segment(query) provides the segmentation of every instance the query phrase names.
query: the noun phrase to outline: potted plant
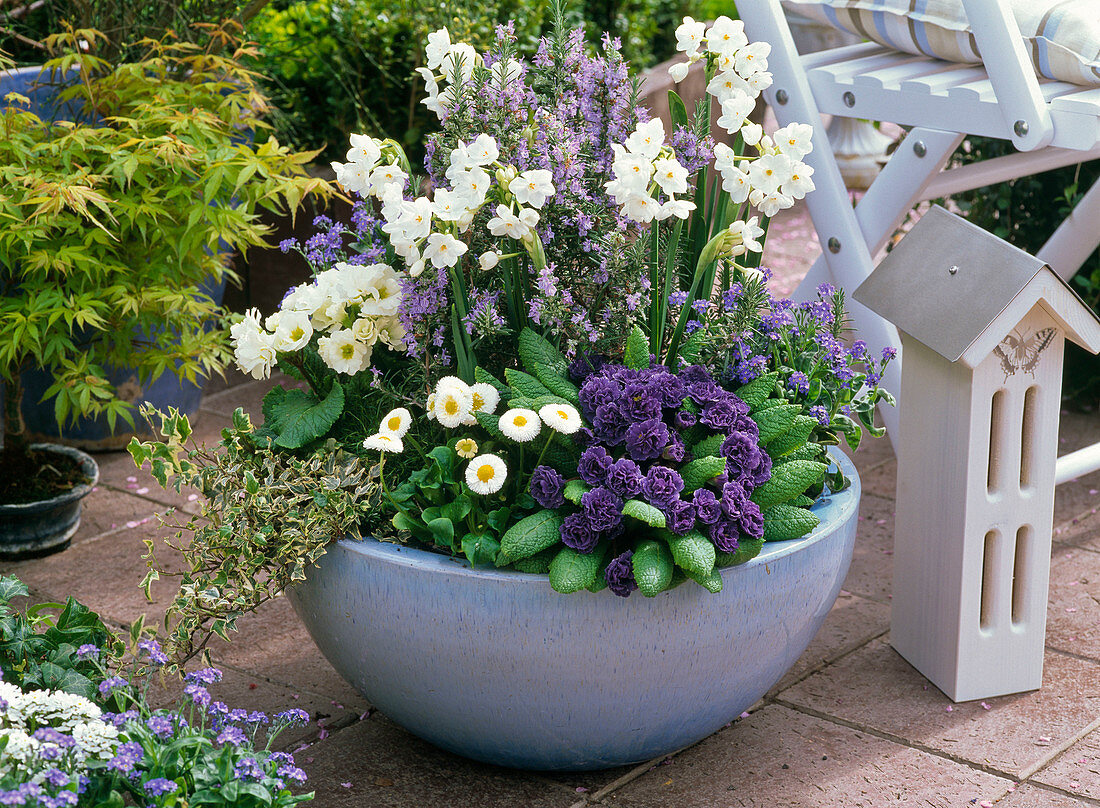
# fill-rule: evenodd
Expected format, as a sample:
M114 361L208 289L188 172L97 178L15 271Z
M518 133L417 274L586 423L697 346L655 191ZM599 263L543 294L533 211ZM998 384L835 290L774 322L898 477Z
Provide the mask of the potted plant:
M190 426L173 413L162 424L163 443L131 443L131 453L165 484L200 486L210 498L202 516L191 521L169 650L181 661L202 650L211 635L226 636L238 615L286 589L324 654L380 709L413 731L452 751L505 765L545 769L600 768L644 760L699 739L734 718L773 685L809 642L836 597L851 554L860 488L852 464L826 447L871 431L883 365L862 342L844 343L843 293L823 286L819 300L802 305L770 298L759 260L767 218L809 191L809 128L789 127L768 138L745 118L768 81L765 45L747 43L740 24L722 17L710 28L686 19L677 37L691 59L706 59L709 92L734 147L709 139L707 103L691 117L674 93L672 137L638 105L627 68L609 40L603 55L591 56L557 4L554 33L524 62L507 27L487 55L434 31L426 49L427 104L443 122L427 149L431 195L420 195L398 144L355 135L337 180L362 198L351 232L326 220L306 251L318 270L314 281L291 290L270 319L247 315L231 329L236 361L252 373L281 367L302 385L269 393L258 429L240 412L219 453L185 446Z
M223 312L201 288L211 277L219 281L232 273L223 265L219 244L242 250L262 242L265 229L256 222L257 207L296 207L306 193L328 190L324 182L308 177L302 168L311 155L292 153L272 141L259 145L240 137L238 126L261 127L262 98L253 91L253 75L239 66L239 54L218 55L211 46L228 41L221 33L212 38L210 51L166 41L149 43L149 57L142 62L112 66L78 48L80 42L95 41L95 31L76 31L50 40L53 47L73 46L48 64L48 69L75 73L80 80L60 96L97 113L98 123L50 123L19 107L20 98L10 95L0 118L0 345L0 384L5 402L3 462L4 474L4 524L16 533L0 539L2 553L61 548L76 529L78 506L69 500L95 481L90 458L50 460L57 451L30 445L25 419L25 373L34 368L48 374L48 384L35 390L31 404L48 401L51 421L59 428L79 417L103 417L112 431L119 419L134 424L132 396L111 378L117 367L132 367L143 384L165 375L191 381L220 371L229 355L222 333L209 327ZM37 499L51 499L33 483L66 467L63 484L77 489L62 497L70 515L45 536L47 520L35 515L33 528L21 528L17 521Z

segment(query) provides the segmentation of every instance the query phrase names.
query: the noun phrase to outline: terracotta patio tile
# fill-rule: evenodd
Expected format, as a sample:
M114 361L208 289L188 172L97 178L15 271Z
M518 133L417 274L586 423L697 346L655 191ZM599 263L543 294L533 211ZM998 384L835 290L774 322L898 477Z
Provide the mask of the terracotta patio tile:
M858 530L852 562L843 589L858 595L881 602L888 601L893 567L893 544L894 502L877 496L864 494L860 503Z
M258 422L262 412L261 405L264 395L275 386L281 385L287 388L304 387L304 383L292 379L277 371L269 379L258 381L249 380L245 383L230 388L222 392L204 397L201 406L203 410L230 418L236 408L241 407Z
M280 597L263 605L257 613L246 615L237 621L238 631L232 634L229 643L216 638L209 646L214 659L244 670L252 671L290 687L324 695L359 712L368 709L367 701L341 678L324 657L295 613L288 599Z
M803 655L772 690L772 694L781 692L811 671L864 644L890 628L890 605L869 600L842 590L821 628Z
M1037 774L1032 779L1069 793L1100 801L1100 729L1088 735L1064 753L1049 766Z
M996 808L1083 808L1082 801L1076 797L1058 793L1039 787L1025 784L1011 792L1001 801L996 803Z
M605 798L607 804L627 808L679 808L693 806L732 808L878 808L887 804L943 808L994 798L1012 784L1008 781L961 764L774 704L759 711L675 757L669 765L661 766Z
M326 808L451 808L566 808L584 797L572 789L527 773L480 764L443 752L412 736L379 714L369 717L296 754L296 761L310 778L306 785L317 790L314 804Z
M23 562L0 564L0 570L6 574L15 574L35 590L52 599L63 601L68 596L72 596L110 621L128 624L144 612L147 625L159 624L175 591L174 580L163 580L152 587L154 602L148 602L139 586L147 569L141 555L147 551L142 539L158 537L155 521L95 540L83 542L55 555ZM179 555L166 547L163 554L164 564L179 564Z
M1100 677L1100 665L1050 651L1046 655L1042 690L955 705L882 640L877 640L782 693L780 700L888 734L950 756L993 768L1014 777L1045 762L1058 745L1072 739L1100 715L1100 692L1095 685Z
M77 532L71 540L74 545L105 533L126 528L127 524L153 517L154 513L164 510L163 506L151 502L143 497L97 485L93 491L82 502L81 523Z
M1100 553L1056 545L1051 561L1046 638L1046 645L1075 654L1100 660Z

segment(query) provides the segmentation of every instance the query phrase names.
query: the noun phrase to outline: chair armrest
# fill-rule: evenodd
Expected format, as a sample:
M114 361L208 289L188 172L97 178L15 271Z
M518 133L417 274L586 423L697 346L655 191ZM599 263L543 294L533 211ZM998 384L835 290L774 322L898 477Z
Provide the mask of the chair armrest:
M969 21L996 97L1011 131L1014 145L1021 151L1030 151L1048 145L1053 137L1053 124L1033 66L1025 51L1022 36L1006 0L962 0Z

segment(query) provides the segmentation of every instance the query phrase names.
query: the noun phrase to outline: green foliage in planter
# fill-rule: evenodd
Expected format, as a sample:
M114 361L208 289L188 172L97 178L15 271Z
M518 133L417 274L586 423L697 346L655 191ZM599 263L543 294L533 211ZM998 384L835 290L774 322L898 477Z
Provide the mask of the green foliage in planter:
M1100 180L1100 159L1082 163L957 194L952 199L971 222L1031 254L1038 251L1094 183ZM1100 393L1100 360L1074 345L1068 345L1063 385L1066 395L1094 406ZM1015 153L1013 146L1007 141L974 137L967 140L954 158L960 166ZM1092 309L1100 309L1100 249L1090 255L1073 280L1074 286Z
M94 660L77 655L77 649L90 644L118 655L122 650L122 644L95 613L70 597L65 604L45 602L27 605L24 609L16 609L12 601L29 597L28 587L15 577L0 577L0 671L3 681L12 683L24 690L41 689L63 690L91 699L97 698L96 685L101 680Z
M49 40L60 54L46 65L53 74L76 80L59 97L80 107L85 121L48 123L22 108L20 97L10 96L0 119L0 381L7 387L6 448L22 443L19 376L29 366L43 367L55 377L44 398L52 401L59 425L72 417L105 414L112 429L119 417L133 424L132 405L119 399L107 378L110 367L135 366L144 382L168 371L190 381L221 371L228 356L222 332L209 327L223 312L199 287L232 274L224 265L222 253L261 244L268 229L257 218L257 209L294 210L308 192L328 192L327 183L309 177L302 168L314 155L292 152L273 139L256 146L247 133L264 127L265 100L256 87L256 75L241 66L248 49L234 49L232 27L211 32L205 48L171 41L147 42L148 56L142 62L113 65L79 48L81 42L99 43L97 31L72 31Z
M200 653L214 635L227 639L238 618L277 596L294 582L304 580L305 570L322 555L328 543L358 532L358 526L375 514L381 493L370 468L359 458L338 448L333 440L300 458L278 448L272 439L255 431L247 415L239 409L233 414L233 427L223 430L220 444L210 449L193 443L190 422L173 409L166 415L145 406L142 413L157 426L164 442L130 442L129 450L138 466L148 463L157 482L178 492L190 486L203 494L202 511L183 522L168 523L180 531L169 546L182 552L185 567L180 574L159 559L153 541L147 541L149 571L143 584L147 594L152 583L163 576L180 577L180 587L166 613L166 651L178 665Z

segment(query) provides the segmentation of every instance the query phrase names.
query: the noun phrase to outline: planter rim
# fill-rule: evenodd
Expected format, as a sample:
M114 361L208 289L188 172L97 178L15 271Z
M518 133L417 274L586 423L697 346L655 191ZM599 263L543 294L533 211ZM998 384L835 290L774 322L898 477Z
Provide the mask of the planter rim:
M67 456L77 461L88 480L78 484L68 491L50 499L26 503L8 504L0 504L0 514L13 515L30 514L68 504L81 499L90 493L99 480L99 468L93 458L79 449L52 443L32 443L29 448Z
M548 575L483 567L472 567L464 556L450 556L413 546L365 537L361 539L340 539L339 544L346 550L368 558L375 558L400 567L416 567L420 573L467 577L474 576L480 579L540 586L548 586ZM742 570L771 563L827 538L830 534L833 524L844 520L858 508L861 492L861 486L857 471L851 460L841 452L829 451L829 457L852 482L847 489L820 498L811 510L816 512L829 508L830 518L822 521L811 533L798 539L784 541L766 542L758 555L744 564L718 568L722 570Z

